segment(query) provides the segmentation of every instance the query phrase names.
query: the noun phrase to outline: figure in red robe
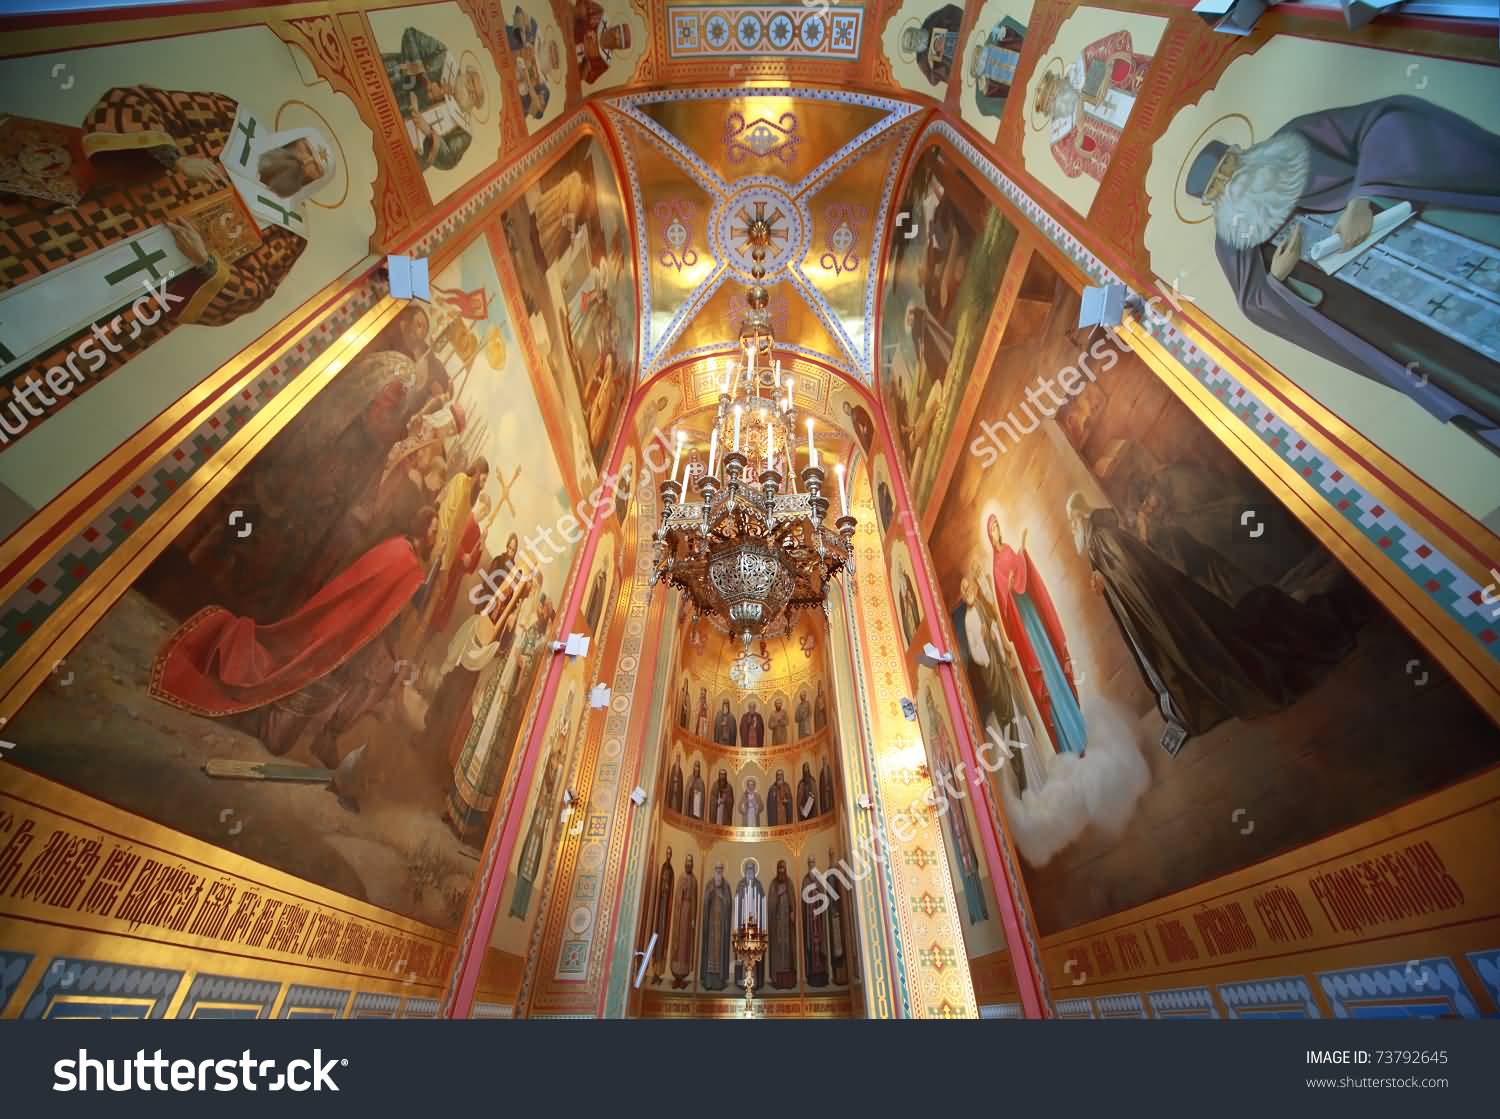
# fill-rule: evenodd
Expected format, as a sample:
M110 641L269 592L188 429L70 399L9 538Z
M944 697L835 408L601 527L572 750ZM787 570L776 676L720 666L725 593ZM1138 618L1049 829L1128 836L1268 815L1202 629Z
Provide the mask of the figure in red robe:
M152 666L149 694L164 703L214 719L272 705L263 722L261 736L270 752L284 754L310 726L316 730L312 750L326 764L337 765L336 735L381 698L394 675L382 661L377 671L368 662L390 652L375 641L411 602L425 580L437 519L429 508L419 520L419 538L393 536L366 552L287 618L264 625L215 605L203 608L186 620L164 643Z
M1019 552L1002 541L998 518L992 515L987 522L988 537L993 549L993 576L995 593L1003 627L1015 646L1029 690L1033 696L1056 751L1083 754L1086 742L1086 731L1064 630L1048 590L1023 544Z

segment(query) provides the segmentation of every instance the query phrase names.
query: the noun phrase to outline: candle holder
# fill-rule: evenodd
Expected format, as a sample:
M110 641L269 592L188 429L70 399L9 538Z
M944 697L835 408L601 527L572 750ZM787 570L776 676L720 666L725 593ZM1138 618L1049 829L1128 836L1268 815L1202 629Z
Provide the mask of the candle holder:
M846 514L836 519L835 526L840 534L847 540L851 540L857 526L857 519L851 516Z
M782 482L782 477L776 470L767 468L761 472L758 479L763 489L765 500L768 506L773 501L780 489Z
M720 487L720 480L706 471L698 479L698 487L705 501L711 505Z
M748 461L747 457L741 452L732 450L725 454L723 461L723 471L728 481L732 483L739 483L743 476L744 469Z
M755 968L763 958L768 946L768 932L760 928L756 917L752 914L744 925L734 930L732 937L732 946L737 959L742 965L744 976L743 984L745 991L745 1017L753 1017L753 994L755 983Z
M821 493L822 485L826 478L824 471L820 467L808 466L803 468L800 474L804 491L815 497Z
M659 491L661 499L664 505L675 505L681 498L681 484L672 478L660 483Z

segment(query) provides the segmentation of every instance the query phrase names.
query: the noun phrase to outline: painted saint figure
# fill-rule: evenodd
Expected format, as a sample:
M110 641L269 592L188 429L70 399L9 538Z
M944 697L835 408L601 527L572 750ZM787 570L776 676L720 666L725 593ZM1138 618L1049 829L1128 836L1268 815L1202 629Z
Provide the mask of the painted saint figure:
M1024 532L1019 552L1003 541L998 517L991 515L986 524L992 552L992 577L1002 626L1014 643L1024 676L1056 752L1085 753L1087 731L1074 678L1073 667L1062 624L1045 584L1025 547Z
M987 35L972 47L968 76L974 85L976 102L981 114L997 118L1001 117L1014 80L1021 53L1026 27L1010 16L1005 16L991 28Z
M631 50L631 31L628 23L609 24L601 5L594 0L577 0L574 10L573 37L581 82L592 85L601 78L609 66L614 52Z
M792 806L792 789L785 779L783 770L778 769L773 783L767 793L767 822L770 827L791 823L795 819Z
M700 689L700 695L694 730L694 734L701 738L709 738L710 728L706 689Z
M691 780L688 786L685 802L685 814L691 818L701 820L705 819L706 799L706 790L705 783L701 774L701 763L694 761Z
M785 860L778 860L777 873L770 883L766 900L768 942L767 951L771 986L778 989L788 989L797 987L796 893L794 885L788 874Z
M739 809L740 825L746 827L761 827L762 800L757 791L756 779L752 777L747 777L744 791L741 797Z
M735 719L730 709L729 701L724 699L714 723L714 740L718 745L735 746L737 731Z
M1126 529L1114 509L1092 508L1081 492L1073 493L1065 509L1077 549L1091 567L1091 586L1104 597L1148 687L1157 695L1160 712L1176 733L1170 749L1175 753L1187 735L1200 734L1228 718L1249 719L1281 710L1303 695L1353 648L1355 636L1333 609L1313 595L1304 603L1274 584L1257 587L1231 605ZM1183 533L1174 538L1179 553L1208 559L1207 550Z
M569 735L571 711L566 709L551 744L538 799L535 804L517 868L517 880L510 908L510 916L525 920L529 908L529 901L538 875L546 837L552 822L560 813L555 801Z
M670 965L673 976L672 988L680 990L688 986L692 972L698 921L698 897L696 880L693 872L694 860L692 853L685 856L683 873L676 888L671 927ZM705 898L705 920L708 915Z
M967 799L961 799L943 814L944 825L953 853L957 856L959 877L962 881L969 923L974 924L987 920L989 915L980 876L980 869L972 832ZM955 747L949 735L948 724L938 712L929 686L924 688L922 697L926 716L924 731L930 734L933 759L936 769L934 787L964 789L962 772L957 763Z
M683 773L679 761L674 758L668 781L667 806L670 810L680 813L683 811L683 802L684 784Z
M764 745L764 721L757 709L757 704L754 699L750 699L747 704L747 709L741 717L739 729L739 744L743 747L760 747Z
M827 725L827 705L821 678L817 684L815 693L813 714L815 731L822 731Z
M474 64L462 68L443 42L411 26L403 31L400 51L382 53L385 70L420 167L447 170L455 167L472 144L473 114L484 107L485 91L481 74Z
M915 63L926 79L935 87L946 86L951 76L953 64L958 52L959 36L964 16L963 7L949 3L929 13L919 26L913 21L900 30L899 47L902 56Z
M734 791L728 779L726 770L721 769L711 794L709 823L722 826L732 826L735 803Z
M826 987L829 980L829 956L828 933L830 909L818 913L816 902L824 888L815 876L816 857L810 854L807 858L807 873L801 881L799 894L802 912L802 944L804 976L809 987Z
M778 697L773 700L773 709L767 721L773 746L786 744L789 721L783 700Z
M666 850L664 861L659 871L651 931L656 937L656 946L653 950L651 959L652 985L659 986L665 972L670 949L670 936L675 895L673 889L675 876L672 864L673 853L670 845ZM689 854L687 866L691 868L691 858Z
M0 317L5 326L0 372L17 385L21 371L62 367L74 382L63 393L51 378L52 397L34 372L26 383L35 387L9 403L14 426L0 413L6 439L36 429L50 414L183 325L224 326L256 310L272 298L308 245L306 200L334 185L337 169L333 144L314 127L276 132L272 121L229 97L208 91L180 92L141 85L110 88L88 111L79 127L15 117L0 119L0 145L20 145L17 169L0 168ZM38 160L57 171L48 177L18 173Z
M732 916L732 896L730 886L724 876L724 864L720 861L714 865L713 876L706 886L703 903L703 929L699 976L701 986L706 990L723 990L729 982L730 947Z
M767 929L766 892L758 876L758 861L753 858L746 858L742 864L742 877L736 885L733 901L734 907L734 928L743 930L753 917L761 929ZM759 989L764 986L765 960L763 956L755 965L754 986ZM736 959L734 975L735 987L743 987L745 975L743 965Z
M684 730L689 729L692 712L688 684L686 679L684 679L680 698L678 714L678 725Z
M821 767L818 780L819 793L818 802L818 808L819 814L827 814L833 811L834 803L834 786L832 776L826 760Z
M799 699L795 712L795 717L798 739L807 738L812 732L812 709L807 696L806 690L802 689L799 694Z
M1142 88L1152 56L1133 52L1130 32L1122 30L1091 43L1061 73L1048 69L1038 77L1033 109L1046 121L1048 139L1055 161L1069 178L1085 175L1101 182L1118 145L1127 121Z
M829 905L825 913L828 921L829 953L832 980L835 984L844 985L850 981L849 958L849 937L853 898L847 897L833 886ZM831 869L837 865L834 850L830 849L828 855L828 864Z
M1184 189L1212 207L1216 231L1215 252L1242 312L1257 326L1360 376L1403 394L1440 420L1500 451L1500 185L1500 137L1452 111L1420 98L1402 95L1298 116L1263 141L1244 149L1211 139L1193 156ZM1380 212L1404 205L1414 213L1329 274L1313 258L1340 255L1376 233Z
M795 807L798 821L810 819L818 815L818 790L810 769L810 763L803 762L802 773L797 786Z

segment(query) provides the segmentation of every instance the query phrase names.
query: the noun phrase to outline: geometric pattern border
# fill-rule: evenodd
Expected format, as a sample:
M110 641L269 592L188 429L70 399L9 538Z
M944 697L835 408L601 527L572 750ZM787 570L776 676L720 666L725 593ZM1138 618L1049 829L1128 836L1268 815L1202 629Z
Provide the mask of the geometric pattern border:
M228 1018L245 1018L258 1019L269 1018L277 996L281 989L281 982L244 979L224 976L199 974L195 977L176 1016L183 1019Z
M350 996L349 990L300 985L292 985L288 989L278 1015L280 1019L336 1018L342 1017Z
M1229 1018L1317 1018L1321 1016L1306 979L1301 976L1291 976L1220 985L1217 990L1227 1009Z
M1479 1018L1478 1008L1451 959L1443 956L1365 967L1322 972L1318 974L1319 983L1337 1018L1425 1018L1442 1017Z
M1194 987L1149 992L1147 998L1153 1017L1158 1018L1220 1018L1211 991L1206 987Z
M32 992L21 1017L25 1019L110 1018L162 1018L185 973L180 971L109 963L85 958L56 957L50 963Z

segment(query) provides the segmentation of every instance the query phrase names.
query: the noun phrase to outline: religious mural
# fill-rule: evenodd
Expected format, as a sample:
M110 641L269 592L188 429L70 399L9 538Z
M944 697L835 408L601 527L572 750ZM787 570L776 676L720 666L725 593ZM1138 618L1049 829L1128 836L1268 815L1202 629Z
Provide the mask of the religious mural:
M954 73L962 67L961 42L964 19L964 5L952 3L936 4L908 0L890 17L881 40L885 55L898 82L909 89L942 100Z
M910 650L924 632L924 613L918 596L908 548L905 539L893 538L888 542L889 562L889 584L901 639L901 650Z
M1233 59L1203 97L1179 110L1151 149L1145 185L1150 213L1144 239L1153 272L1177 277L1198 306L1302 388L1473 514L1482 518L1493 511L1500 482L1500 200L1500 121L1494 68L1433 60L1414 72L1407 55L1283 37ZM1288 83L1275 78L1287 72L1340 74L1337 84Z
M590 479L603 463L635 378L637 337L635 327L636 298L628 232L618 185L602 143L591 136L579 140L502 214L503 242L516 275L544 387L568 425L569 459L580 480Z
M454 2L440 4L370 11L368 17L381 53L384 72L400 116L404 132L435 205L492 164L498 156L500 143L501 87L489 50L476 32L469 16Z
M649 34L646 22L628 0L574 0L572 7L572 42L580 79L586 95L595 89L620 84L632 79L634 66L644 51Z
M1120 142L1131 113L1143 89L1148 69L1168 21L1158 17L1081 7L1070 14L1058 30L1043 59L1039 58L1025 92L1026 127L1021 153L1028 172L1081 215L1087 215Z
M880 330L883 366L882 390L887 413L907 465L912 501L921 506L928 498L993 307L994 298L1015 243L1016 231L947 148L931 145L918 156L903 193L902 209L910 214L918 235L891 241Z
M520 112L529 133L534 133L557 117L563 109L567 71L564 38L550 0L524 0L516 3L504 23L504 35L514 69Z
M263 26L176 37L170 50L146 41L4 60L0 65L0 408L1 481L34 507L44 504L118 443L364 256L377 223L371 200L378 162L356 103L320 78L307 55ZM27 437L52 424L46 446Z
M555 450L534 436L546 427L520 356L487 243L480 237L433 278L435 302L401 308L169 544L69 654L69 686L44 686L9 724L21 744L8 760L141 815L301 878L442 928L455 928L549 638L571 553L541 561L519 553L517 540L563 515L565 496Z
M1492 764L1500 754L1498 731L1286 507L1212 435L1142 361L1105 333L1082 339L1075 330L1079 297L1035 257L1024 286L1054 292L1049 316L1006 335L979 392L978 408L928 542L976 720L990 755L1003 761L992 777L1017 847L1041 933L1052 933L1176 891L1365 820Z
M1032 0L986 0L979 11L961 72L962 91L959 100L960 112L964 120L990 140L994 140L1011 94L1032 9Z

